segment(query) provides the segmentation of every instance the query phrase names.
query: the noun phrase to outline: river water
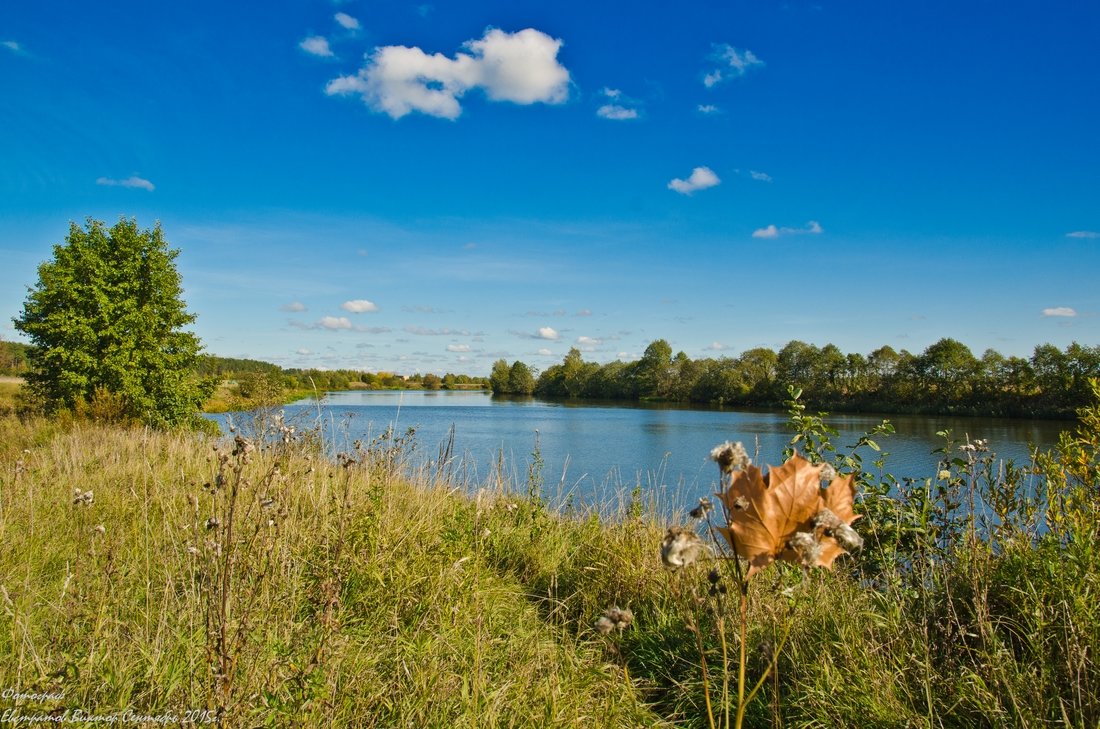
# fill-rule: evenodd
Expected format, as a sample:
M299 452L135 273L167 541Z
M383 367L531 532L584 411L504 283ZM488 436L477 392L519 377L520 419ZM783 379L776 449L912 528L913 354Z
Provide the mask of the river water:
M543 494L553 503L569 502L579 506L615 506L637 488L663 512L691 507L699 497L715 491L719 472L708 456L713 447L727 440L742 441L758 463L778 463L791 436L785 412L706 409L660 405L569 403L494 398L485 392L445 391L354 391L329 393L319 402L311 398L285 406L285 417L303 427L323 424L327 439L338 450L350 449L356 439L368 441L392 427L398 435L414 427L416 447L414 464L435 460L454 428L453 469L472 487L489 482L502 459L505 474L520 492L525 490L536 441L542 461ZM1015 460L1019 466L1029 461L1029 447L1050 448L1070 422L936 416L835 414L825 420L841 432L833 441L841 451L885 418L895 426L896 434L875 439L886 456L886 471L898 478L934 476L939 456L930 453L945 444L936 431L950 430L956 440L985 439L999 458ZM224 427L230 417L246 421L248 414L213 415ZM867 471L878 454L866 448L861 450Z

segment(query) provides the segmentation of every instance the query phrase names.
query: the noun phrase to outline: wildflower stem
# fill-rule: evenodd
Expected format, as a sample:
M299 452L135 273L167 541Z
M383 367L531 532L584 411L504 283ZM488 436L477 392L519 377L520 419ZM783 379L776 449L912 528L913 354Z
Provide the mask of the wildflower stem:
M746 579L739 582L740 594L739 600L740 610L740 637L738 675L738 707L734 725L737 729L741 729L748 700L745 696L747 653L746 647L747 639L748 609L748 583Z

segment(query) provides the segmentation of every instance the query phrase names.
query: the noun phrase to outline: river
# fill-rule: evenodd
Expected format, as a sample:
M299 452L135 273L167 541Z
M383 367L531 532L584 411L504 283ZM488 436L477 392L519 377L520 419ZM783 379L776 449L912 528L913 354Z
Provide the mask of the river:
M727 440L742 441L760 463L778 463L790 436L786 412L706 409L661 405L570 403L493 398L486 392L448 391L352 391L328 393L320 404L312 398L284 406L285 418L303 428L323 423L327 439L338 450L348 450L356 439L368 441L392 426L398 435L414 427L417 447L414 464L435 460L454 426L454 470L473 486L488 482L502 457L505 473L520 491L525 489L537 438L546 498L556 504L615 506L637 488L663 512L689 507L716 488L718 470L708 457L711 448ZM895 426L895 435L876 439L886 457L886 471L898 478L934 476L939 456L930 453L944 444L937 431L950 430L954 439L986 439L997 457L1027 463L1030 445L1049 449L1071 422L938 416L835 414L825 420L841 432L833 441L842 451L885 418ZM231 417L242 423L249 414L210 415L224 427ZM867 470L877 454L867 448L862 450Z

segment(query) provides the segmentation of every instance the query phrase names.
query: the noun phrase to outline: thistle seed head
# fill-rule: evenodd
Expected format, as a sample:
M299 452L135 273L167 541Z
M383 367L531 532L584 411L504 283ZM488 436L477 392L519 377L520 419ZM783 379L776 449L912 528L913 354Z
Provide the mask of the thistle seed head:
M660 554L663 565L668 569L675 570L687 566L696 560L705 547L704 543L697 533L690 529L679 527L672 527L667 532L660 545Z
M822 550L822 546L816 535L811 532L796 532L787 542L786 546L793 551L798 556L800 564L804 567L811 567L815 565L820 557Z
M741 442L732 442L728 441L712 449L709 457L718 463L720 470L724 473L731 473L735 471L745 470L751 464L751 460Z

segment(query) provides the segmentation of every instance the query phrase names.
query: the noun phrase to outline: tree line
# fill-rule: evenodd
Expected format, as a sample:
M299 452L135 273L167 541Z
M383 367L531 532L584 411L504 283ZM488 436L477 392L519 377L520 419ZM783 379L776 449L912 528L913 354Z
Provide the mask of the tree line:
M989 348L980 357L956 339L943 338L918 354L883 346L870 353L846 353L830 343L822 347L794 340L777 352L768 348L753 348L736 357L691 359L662 339L652 342L637 361L586 362L578 348L571 348L562 361L537 374L523 362L496 361L489 381L494 394L576 399L647 400L752 407L779 407L787 398L788 386L802 388L807 404L828 410L967 414L1018 417L1070 417L1089 400L1089 378L1100 377L1100 346L1085 346L1074 342L1062 350L1051 344L1038 345L1030 357L1005 356Z

